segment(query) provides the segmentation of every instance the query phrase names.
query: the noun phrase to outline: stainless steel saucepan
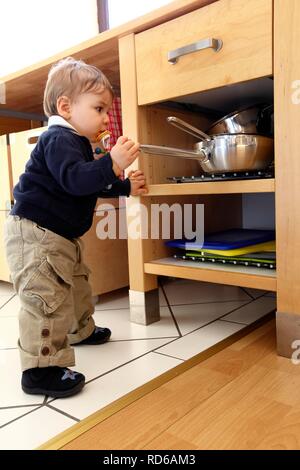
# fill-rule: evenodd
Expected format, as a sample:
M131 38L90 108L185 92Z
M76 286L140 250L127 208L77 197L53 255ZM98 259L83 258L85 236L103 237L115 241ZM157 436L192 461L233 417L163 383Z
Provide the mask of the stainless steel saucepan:
M179 149L171 147L148 145L141 145L140 147L145 153L175 157L190 158L198 160L201 167L204 172L209 173L257 170L265 169L272 162L274 150L273 149L274 143L272 138L253 134L222 134L210 136L198 129L182 120L175 117L168 117L167 121L171 124L201 140L201 141L195 144L194 151Z
M227 133L240 133L264 135L272 137L273 132L272 123L273 109L273 105L257 104L257 105L245 107L230 113L220 119L214 123L207 129L206 134L213 135Z

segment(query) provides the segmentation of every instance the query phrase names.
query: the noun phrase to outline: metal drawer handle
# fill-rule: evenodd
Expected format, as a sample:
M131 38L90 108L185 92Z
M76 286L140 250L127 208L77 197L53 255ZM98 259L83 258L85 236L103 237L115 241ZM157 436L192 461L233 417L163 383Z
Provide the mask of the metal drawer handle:
M209 38L204 39L168 52L168 61L173 64L175 64L181 56L188 54L205 49L210 48L214 49L215 52L217 52L221 49L223 45L223 41L221 39Z

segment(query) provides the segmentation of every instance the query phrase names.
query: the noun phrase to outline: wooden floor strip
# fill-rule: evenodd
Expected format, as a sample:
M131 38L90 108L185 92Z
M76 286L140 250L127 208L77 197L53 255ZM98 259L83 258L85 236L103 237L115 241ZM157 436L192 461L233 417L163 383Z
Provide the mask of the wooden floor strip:
M183 417L198 405L229 383L233 378L230 373L217 370L207 372L206 368L196 370L195 366L212 357L218 353L242 340L245 336L254 331L253 335L257 334L255 330L272 318L274 314L269 314L257 322L244 328L228 338L170 370L117 400L111 404L88 417L39 447L40 450L77 449L142 449L156 436L164 431L178 419ZM116 438L116 430L112 420L119 420L119 415L124 411L126 415L126 420L122 422L122 427L127 421L129 428L134 430L135 439L125 430L122 434L122 445ZM139 405L144 399L142 418L139 425L135 422L133 428L130 423L135 420L135 413L131 415L132 407L136 404L138 408L137 416L139 416ZM154 424L155 433L145 432L145 423L149 423L151 420ZM98 439L98 426L105 426L105 431L100 433L102 439ZM181 391L173 390L173 380L180 385ZM185 384L186 374L188 374L188 388ZM161 403L157 410L156 403ZM186 396L183 401L179 398ZM200 391L198 385L202 383ZM171 403L171 410L167 409Z

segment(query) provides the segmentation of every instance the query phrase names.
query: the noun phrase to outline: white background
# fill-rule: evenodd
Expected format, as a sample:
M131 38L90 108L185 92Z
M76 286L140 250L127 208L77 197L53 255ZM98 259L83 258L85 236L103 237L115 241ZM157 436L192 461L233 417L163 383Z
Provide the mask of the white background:
M20 70L91 38L98 34L97 10L97 0L0 0L0 16L1 20L0 37L0 78L14 72ZM110 27L113 27L149 12L165 4L170 3L170 0L109 0L109 5L111 16Z

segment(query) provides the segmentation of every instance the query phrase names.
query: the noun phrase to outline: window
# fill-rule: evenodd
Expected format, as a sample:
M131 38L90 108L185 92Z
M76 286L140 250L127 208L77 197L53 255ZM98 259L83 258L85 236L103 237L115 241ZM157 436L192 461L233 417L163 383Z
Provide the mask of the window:
M112 28L136 18L156 9L171 2L173 0L128 0L124 1L118 0L108 0L109 23L109 27Z
M98 34L97 9L97 0L91 0L45 0L1 0L1 17L0 40L1 48L0 77L19 70L39 61L43 60L94 36Z

